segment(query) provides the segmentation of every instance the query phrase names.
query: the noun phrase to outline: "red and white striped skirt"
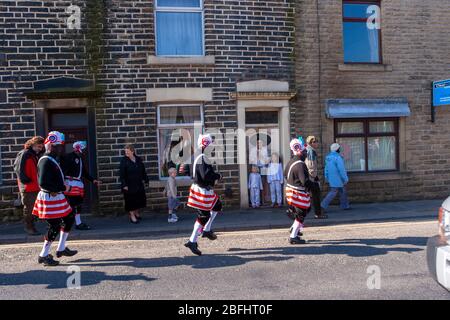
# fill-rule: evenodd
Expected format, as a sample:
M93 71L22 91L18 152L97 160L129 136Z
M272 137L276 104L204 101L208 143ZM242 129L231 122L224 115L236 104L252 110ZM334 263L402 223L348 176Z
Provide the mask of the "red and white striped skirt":
M285 191L286 195L286 199L287 203L289 206L293 206L302 209L307 209L311 206L309 193L305 191L289 185L286 185Z
M192 184L190 190L187 206L197 209L208 211L212 210L219 198L214 190L209 190L202 188L196 184Z
M84 197L84 184L81 180L75 179L65 179L65 184L71 186L71 188L70 192L65 192L63 193L67 196L76 197Z
M72 209L63 193L59 193L55 196L52 196L48 193L40 191L35 202L32 214L39 217L41 219L52 219L61 218L65 217L71 213Z

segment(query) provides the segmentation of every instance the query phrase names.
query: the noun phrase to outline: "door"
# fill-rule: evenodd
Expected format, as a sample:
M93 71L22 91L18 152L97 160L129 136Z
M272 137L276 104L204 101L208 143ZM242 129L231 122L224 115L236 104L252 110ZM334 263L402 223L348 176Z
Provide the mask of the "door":
M65 135L65 152L69 153L73 151L73 143L77 141L88 141L88 120L86 112L86 109L66 109L62 110L48 110L48 131L59 131ZM89 212L90 208L89 205L92 199L92 188L91 183L85 181L85 199L83 203L82 210L84 212ZM83 153L83 163L88 169L91 159L86 148Z
M267 206L271 205L270 187L267 181L268 167L271 161L273 153L279 157L281 156L280 149L280 131L278 123L278 111L267 110L263 111L257 110L259 111L246 111L246 130L247 136L246 140L247 160L247 170L248 176L252 170L253 167L257 167L262 180L263 188L260 197L260 204L263 206ZM249 196L249 205L251 206L250 194Z

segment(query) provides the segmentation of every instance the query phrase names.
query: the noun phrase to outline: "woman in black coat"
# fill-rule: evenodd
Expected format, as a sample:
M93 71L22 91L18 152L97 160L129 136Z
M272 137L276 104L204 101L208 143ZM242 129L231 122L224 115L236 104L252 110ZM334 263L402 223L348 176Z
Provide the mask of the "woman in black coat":
M139 209L146 207L146 196L144 182L148 184L149 180L142 159L136 155L134 146L130 145L126 145L125 150L125 155L120 163L120 175L121 189L124 195L125 207L125 211L129 212L130 218L130 222L134 223L138 223L141 218L139 214Z

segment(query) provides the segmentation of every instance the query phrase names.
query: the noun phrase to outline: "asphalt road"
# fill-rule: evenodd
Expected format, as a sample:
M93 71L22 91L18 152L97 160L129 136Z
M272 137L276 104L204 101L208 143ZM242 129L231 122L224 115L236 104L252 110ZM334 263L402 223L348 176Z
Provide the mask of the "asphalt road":
M287 229L219 233L216 241L201 239L198 245L205 255L200 257L194 256L183 245L186 239L178 237L140 238L135 240L69 241L69 247L81 251L75 257L61 259L62 265L52 268L44 267L36 263L41 244L0 245L0 299L222 299L434 299L450 299L450 293L436 283L428 274L425 257L425 249L427 238L436 234L437 226L435 221L419 222L396 222L316 227L306 228L305 233L306 245L293 246L287 243L288 233ZM68 267L80 268L81 289L67 289ZM71 278L71 284L77 285L76 275Z

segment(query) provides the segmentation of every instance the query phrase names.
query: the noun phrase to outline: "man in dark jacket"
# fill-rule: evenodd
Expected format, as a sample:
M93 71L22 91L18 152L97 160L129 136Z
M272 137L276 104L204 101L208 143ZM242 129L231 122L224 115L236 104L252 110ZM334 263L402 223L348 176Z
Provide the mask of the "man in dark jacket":
M198 217L194 225L194 229L189 241L185 244L194 254L199 255L203 254L198 248L197 239L201 234L211 240L217 239L217 237L211 229L211 226L218 212L222 210L222 205L217 194L213 189L215 182L222 179L221 175L215 172L209 160L204 153L205 149L212 143L212 139L210 135L200 135L198 141L198 146L202 152L195 160L193 166L193 183L191 186L187 206L197 209L198 213Z
M293 139L290 144L290 147L293 153L293 157L288 163L285 169L286 187L286 200L289 207L288 209L288 213L294 220L291 230L289 241L290 244L301 244L306 242L300 238L299 233L302 229L304 220L311 208L309 189L310 190L312 183L309 179L309 174L308 169L305 163L306 155L306 150L304 145L299 139Z
M86 166L83 161L82 156L83 150L85 150L87 145L85 141L78 141L73 144L73 152L69 153L62 157L61 164L65 177L65 184L71 186L71 192L64 192L73 210L75 218L76 229L81 230L89 230L90 228L87 224L82 222L80 214L82 204L85 192L84 187L83 178L99 186L99 181L93 178L88 172Z
M34 218L32 214L33 207L37 196L40 189L38 184L37 167L38 160L44 149L44 137L36 136L27 141L24 146L24 150L19 153L16 159L15 168L21 199L23 206L23 211L25 230L29 235L37 235L39 234L34 225Z

